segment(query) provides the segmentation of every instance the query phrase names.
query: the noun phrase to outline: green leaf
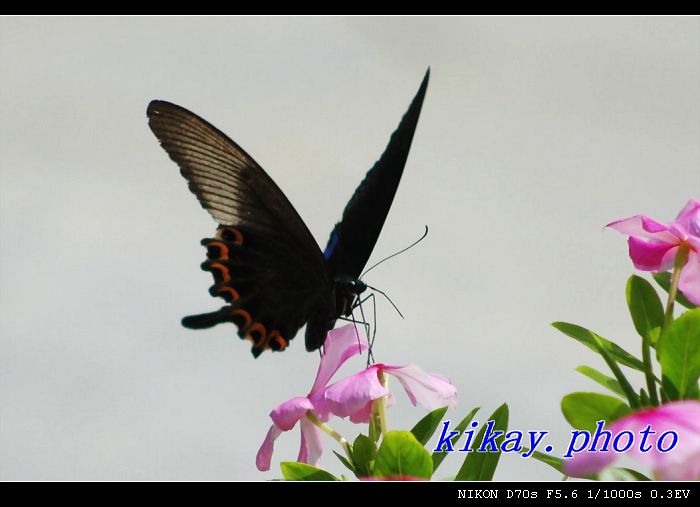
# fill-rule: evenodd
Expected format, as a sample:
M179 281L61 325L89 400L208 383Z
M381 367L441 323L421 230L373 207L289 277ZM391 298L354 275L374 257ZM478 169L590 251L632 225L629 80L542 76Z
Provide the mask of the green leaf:
M639 396L640 404L642 407L647 406L647 407L654 406L651 401L650 398L645 389L641 388L640 391Z
M620 386L619 382L613 378L605 375L592 367L581 365L576 370L611 391L623 397L626 395Z
M588 347L595 352L599 352L595 342L595 337L597 337L601 345L615 361L638 371L644 371L643 362L614 343L580 326L564 322L555 322L551 325L568 336L575 339Z
M593 336L594 343L599 353L603 358L618 382L626 397L631 407L634 409L638 408L640 404L638 396L624 375L619 366L607 351L597 335ZM653 374L648 376L653 380Z
M650 344L655 345L651 337L659 335L652 335L652 330L656 328L662 328L664 324L664 309L658 294L652 285L646 280L633 274L629 279L627 284L626 291L627 302L635 328L640 336L648 339Z
M357 474L356 473L355 469L352 463L344 456L335 451L332 451L335 455L341 462L344 466L350 470L353 474Z
M662 386L659 391L660 393L662 403L667 403L671 401L672 401L668 396Z
M633 469L627 468L621 468L621 470L623 470L627 472L633 476L638 481L651 481L653 480L649 477Z
M472 447L475 451L468 453L455 479L459 481L470 480L487 481L492 480L501 454L501 446L508 426L509 412L508 406L504 403L490 416L479 432ZM476 450L480 448L484 439L487 423L490 420L494 421L493 431L501 431L504 433L495 439L498 448L498 452L477 452ZM490 446L485 449L489 450Z
M653 273L652 276L655 280L667 293L670 289L671 279L671 273L667 272ZM698 308L698 306L692 303L678 290L676 297L676 301L686 308L691 309Z
M453 430L459 433L450 439L453 448L459 439L463 432L471 422L475 414L479 411L480 407L476 407L469 412L463 419ZM436 451L432 453L433 468L433 472L435 472L445 458L450 453L443 451Z
M650 331L649 341L652 346L657 350L656 356L658 361L658 342L660 338L662 331L663 328L655 328Z
M425 416L412 428L411 432L422 445L425 445L433 435L438 426L443 419L448 407L446 406L432 411Z
M601 481L650 481L651 479L641 473L629 468L609 467L598 474L594 478Z
M367 436L360 434L355 440L352 447L352 455L357 477L368 477L372 475L376 455L377 451L376 446Z
M595 431L597 421L604 420L607 422L613 421L630 412L629 407L617 398L597 393L583 392L577 392L566 395L562 398L561 405L561 409L566 419L574 429L585 430L591 432Z
M659 344L659 360L662 370L662 384L667 395L673 400L686 399L690 398L695 399L699 397L698 380L700 376L700 308L692 310L688 310L678 318L672 321L662 334Z
M431 458L429 453L410 431L390 431L384 437L376 456L374 471L374 475L380 477L413 477L429 479L433 471Z
M566 474L564 467L564 461L560 458L555 457L548 454L542 453L535 450L529 457L533 458L539 461L548 465L564 475ZM529 452L529 449L527 447L523 447L523 454Z
M284 479L290 481L339 481L339 479L325 470L304 463L296 462L282 462L280 465Z

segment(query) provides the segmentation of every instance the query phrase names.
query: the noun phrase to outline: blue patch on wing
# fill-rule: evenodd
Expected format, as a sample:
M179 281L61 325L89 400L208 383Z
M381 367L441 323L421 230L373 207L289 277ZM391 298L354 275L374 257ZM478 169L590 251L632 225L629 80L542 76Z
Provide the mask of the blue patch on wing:
M338 229L334 229L329 239L328 243L324 252L324 257L327 261L330 258L337 245L339 240L339 236L337 230Z

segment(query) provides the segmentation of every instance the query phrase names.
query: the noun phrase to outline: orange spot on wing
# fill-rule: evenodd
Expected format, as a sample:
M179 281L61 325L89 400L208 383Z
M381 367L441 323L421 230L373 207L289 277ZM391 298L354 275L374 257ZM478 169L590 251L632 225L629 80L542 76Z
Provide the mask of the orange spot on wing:
M220 263L212 263L210 267L212 268L210 269L215 269L220 271L222 279L222 281L229 281L231 278L229 270L226 266Z
M221 241L213 241L207 244L207 248L211 246L219 248L220 252L220 256L216 259L209 258L212 260L229 260L229 250L225 243Z
M269 333L268 339L268 344L271 349L278 351L282 351L287 347L288 343L281 335L278 330L274 330Z
M231 302L235 301L240 298L239 294L234 288L225 286L227 287L222 287L216 290L220 293L226 293L230 294L231 298L230 300Z
M222 239L229 240L237 245L243 245L243 234L237 229L233 227L228 226L220 228L216 234L217 239ZM224 238L224 234L233 236L233 239Z
M232 315L234 318L234 323L240 328L241 332L245 333L250 325L252 321L251 315L246 311L242 309L237 309L233 311ZM245 323L242 324L238 324L235 319L237 317L241 317Z
M247 335L253 339L253 343L261 345L265 343L266 336L267 334L266 329L264 325L260 323L253 323L247 330ZM257 338L254 335L254 333L258 335Z

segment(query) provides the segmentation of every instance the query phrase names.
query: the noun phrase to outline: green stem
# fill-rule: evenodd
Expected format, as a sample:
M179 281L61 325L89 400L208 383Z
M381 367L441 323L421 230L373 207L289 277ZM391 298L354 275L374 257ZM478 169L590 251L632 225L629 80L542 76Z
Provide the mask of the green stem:
M651 359L650 348L651 350L649 333L644 333L642 341L642 351L645 376L650 399L652 406L658 406L659 404Z
M668 293L668 299L665 313L664 326L665 330L673 319L673 313L674 303L676 298L679 280L682 268L686 264L689 252L689 248L685 245L681 245L676 255L674 262L674 268Z
M338 442L343 449L347 456L350 461L352 461L352 457L349 444L347 440L325 423L321 421L309 410L306 414L306 418L325 433L329 435Z
M386 397L384 396L377 400L377 406L380 423L380 429L383 438L385 436L388 430L388 421L386 407ZM380 374L380 382L386 389L387 385L387 378L382 371Z
M373 401L372 408L369 423L368 436L373 443L377 445L381 432L380 425L378 417L377 408L377 404Z

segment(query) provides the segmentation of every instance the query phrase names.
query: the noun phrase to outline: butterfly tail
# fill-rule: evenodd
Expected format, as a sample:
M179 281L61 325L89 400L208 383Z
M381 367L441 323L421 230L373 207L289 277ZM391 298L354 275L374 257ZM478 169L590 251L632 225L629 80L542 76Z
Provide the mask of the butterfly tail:
M184 317L181 322L184 327L191 329L203 329L210 328L218 324L231 321L230 315L231 313L230 307L222 307L220 310L213 312L194 315Z

